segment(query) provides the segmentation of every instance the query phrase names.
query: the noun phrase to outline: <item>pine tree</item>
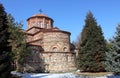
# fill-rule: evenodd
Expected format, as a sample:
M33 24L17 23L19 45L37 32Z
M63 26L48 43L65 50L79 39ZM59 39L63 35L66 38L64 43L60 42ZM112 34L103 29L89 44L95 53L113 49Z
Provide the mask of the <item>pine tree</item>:
M8 47L9 43L8 41L9 37L8 27L9 27L7 24L7 16L5 10L4 12L4 8L2 4L0 4L0 78L10 78L11 66L11 62L10 64L11 60L10 55L11 50L9 46Z
M102 63L103 60L104 62L105 58L105 51L107 50L106 47L106 43L104 38L103 35L101 27L98 25L97 24L97 23L91 12L88 12L87 17L86 15L85 25L83 29L81 34L81 38L79 44L78 60L78 68L81 68L79 69L85 72L100 72L105 71L104 67Z
M7 18L8 20L9 29L10 35L10 40L9 38L11 49L12 47L12 58L13 56L12 60L13 58L13 63L16 67L15 68L16 71L23 72L25 58L27 54L26 39L25 31L24 33L22 29L22 24L20 23L15 22L15 21L11 14L8 14Z
M106 70L112 72L114 72L116 74L120 74L120 25L118 25L117 29L116 36L112 38L114 39L110 40L110 44L109 51L106 52L106 62L104 63L106 67Z

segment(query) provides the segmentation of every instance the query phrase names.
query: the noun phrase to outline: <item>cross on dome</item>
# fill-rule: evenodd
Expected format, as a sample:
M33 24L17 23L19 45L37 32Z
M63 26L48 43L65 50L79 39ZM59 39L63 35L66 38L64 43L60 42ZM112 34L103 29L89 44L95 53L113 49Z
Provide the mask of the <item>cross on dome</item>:
M42 11L43 12L41 8L39 11L41 15Z

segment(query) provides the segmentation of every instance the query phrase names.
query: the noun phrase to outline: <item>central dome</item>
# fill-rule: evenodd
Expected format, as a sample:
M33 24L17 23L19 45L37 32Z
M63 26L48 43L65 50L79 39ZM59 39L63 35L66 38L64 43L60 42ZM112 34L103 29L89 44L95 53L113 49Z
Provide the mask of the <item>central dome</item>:
M36 14L31 17L41 16L48 17L47 15L43 14Z
M53 21L54 23L53 19L44 14L34 14L34 15L28 18L27 21L28 29L29 29L33 27L45 28L49 29L53 28Z
M40 17L41 18L47 18L52 20L53 22L53 19L49 17L45 14L34 14L34 15L27 19L27 21L32 18Z

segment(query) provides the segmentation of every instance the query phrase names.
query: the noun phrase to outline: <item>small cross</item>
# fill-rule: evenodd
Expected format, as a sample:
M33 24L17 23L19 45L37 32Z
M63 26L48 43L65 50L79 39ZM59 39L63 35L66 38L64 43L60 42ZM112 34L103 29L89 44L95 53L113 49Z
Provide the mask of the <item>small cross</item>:
M40 11L39 9L40 15L43 11L40 9Z

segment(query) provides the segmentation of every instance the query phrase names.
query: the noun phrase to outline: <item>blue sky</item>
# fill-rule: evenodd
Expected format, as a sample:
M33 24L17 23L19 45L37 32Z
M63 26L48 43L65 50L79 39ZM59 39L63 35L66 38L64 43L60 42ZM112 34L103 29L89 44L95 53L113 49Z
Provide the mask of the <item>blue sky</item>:
M96 19L98 24L101 25L102 30L104 34L106 40L110 39L113 36L116 30L117 25L120 23L120 5L120 0L0 0L0 1L4 6L7 13L11 13L17 22L21 21L22 20L24 24L23 30L24 29L26 29L26 19L35 14L39 13L39 9L42 9L44 14L48 15L50 17L54 20L54 26L56 26L62 30L65 30L71 32L71 41L72 41L76 40L78 35L79 35L82 30L85 23L84 21L86 17L87 12L90 10L93 14Z

